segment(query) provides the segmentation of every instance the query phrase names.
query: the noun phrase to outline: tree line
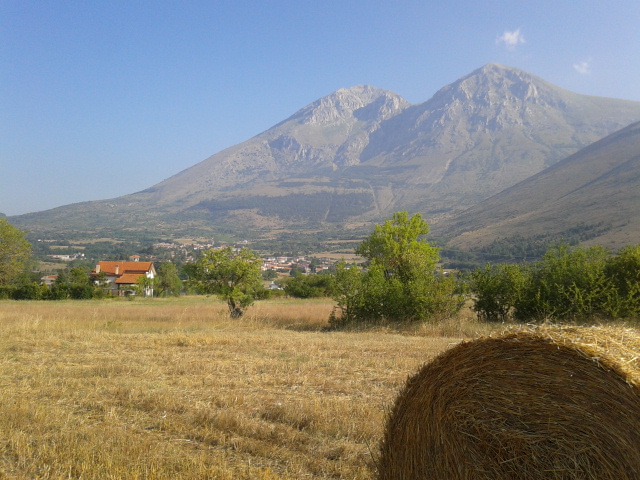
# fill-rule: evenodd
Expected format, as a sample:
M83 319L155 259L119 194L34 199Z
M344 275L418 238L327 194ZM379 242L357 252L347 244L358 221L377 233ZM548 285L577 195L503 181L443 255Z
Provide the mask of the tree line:
M426 239L430 227L418 213L398 212L376 227L354 251L366 261L359 265L342 261L336 265L335 271L319 275L303 275L293 269L291 277L278 280L286 295L300 298L331 297L336 303L329 321L330 328L342 328L346 326L404 322L433 322L455 316L468 301L480 320L489 322L562 320L581 321L597 317L601 319L636 318L640 316L640 245L626 247L613 254L601 246L585 247L563 243L550 246L539 261L526 263L489 263L464 275L442 270L440 259L440 249ZM275 294L263 287L269 273L261 272L261 258L250 249L227 248L204 251L196 262L184 265L180 273L172 263L162 263L152 284L158 295L178 295L186 289L195 293L218 296L227 303L231 317L240 318L255 301ZM23 233L0 218L0 298L30 298L45 299L102 297L106 294L97 281L80 268L61 273L51 289L25 280L24 272L29 256L29 245ZM149 286L150 279L142 279L139 286L141 290Z
M471 273L469 284L474 296L474 309L480 318L487 321L498 322L513 320L531 322L538 322L547 319L557 319L579 321L597 317L603 319L640 317L640 245L627 246L613 256L601 246L571 248L566 244L559 244L549 248L540 261L529 264L489 264Z

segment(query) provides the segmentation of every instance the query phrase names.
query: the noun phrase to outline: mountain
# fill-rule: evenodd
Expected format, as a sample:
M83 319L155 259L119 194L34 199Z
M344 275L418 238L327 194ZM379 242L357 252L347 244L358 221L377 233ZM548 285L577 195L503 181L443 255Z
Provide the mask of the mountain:
M569 155L640 118L640 102L585 96L563 90L537 77L511 67L489 64L445 87L427 101L413 106L395 93L364 85L341 89L306 106L287 119L255 137L216 154L147 190L106 201L86 202L11 218L12 224L44 233L79 231L94 236L143 231L163 234L228 232L235 235L272 236L279 232L332 230L339 232L382 219L399 210L420 211L430 223L437 223L541 171Z
M427 102L411 107L385 124L383 129L374 133L362 156L369 164L414 166L405 177L406 186L429 192L423 197L419 197L410 205L416 210L431 212L439 210L450 212L468 207L550 166L581 148L637 120L638 103L579 95L559 88L526 72L493 64L489 64L439 91Z
M467 249L478 249L500 239L531 237L559 239L579 232L586 244L593 243L615 248L640 242L640 121L610 135L557 163L553 166L478 204L452 220L439 226L440 233L452 237L447 245Z

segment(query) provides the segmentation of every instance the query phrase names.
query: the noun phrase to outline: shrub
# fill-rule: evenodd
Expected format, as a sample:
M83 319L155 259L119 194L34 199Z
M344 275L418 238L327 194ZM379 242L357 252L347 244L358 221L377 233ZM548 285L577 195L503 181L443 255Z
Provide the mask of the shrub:
M33 283L28 283L17 286L13 292L12 298L16 300L39 300L45 298L48 292L48 288L35 282L31 282Z
M15 288L14 286L4 285L0 285L0 300L9 299L13 298Z
M89 299L93 298L94 294L94 287L90 285L72 284L70 287L70 297L73 299Z
M615 293L608 297L605 307L609 315L617 317L635 317L640 316L640 245L626 247L620 250L617 255L608 260L604 268L604 274L612 283Z
M504 322L511 319L515 305L522 294L527 280L527 272L525 266L514 264L487 264L484 268L473 271L470 278L470 288L475 293L473 310L477 313L479 320L493 322Z
M331 277L328 275L299 275L287 279L284 288L285 293L290 296L298 298L309 298L326 297L331 296L333 283Z
M349 266L343 263L338 264L333 289L333 297L338 304L330 319L331 326L355 322L412 322L451 316L461 308L463 298L457 292L457 283L454 278L437 275L437 264L439 260L439 249L421 238L429 232L429 227L418 213L409 218L408 212L398 212L382 225L376 225L373 233L356 249L356 253L367 259L366 269L361 272L355 265Z
M599 315L606 315L605 300L614 293L612 283L605 277L604 268L609 253L601 246L586 248L581 247L571 250L564 243L550 248L541 260L532 268L530 278L515 305L515 315L519 320L532 321L539 321L549 318L556 318L577 320Z

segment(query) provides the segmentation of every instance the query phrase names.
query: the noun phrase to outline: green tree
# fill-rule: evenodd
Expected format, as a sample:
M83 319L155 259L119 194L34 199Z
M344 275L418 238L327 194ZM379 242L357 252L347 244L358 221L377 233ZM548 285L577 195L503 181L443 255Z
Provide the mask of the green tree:
M62 270L58 272L57 276L53 284L50 288L48 292L47 298L51 300L59 300L66 299L70 297L70 277L67 271Z
M5 286L15 284L28 265L30 259L31 249L31 245L26 239L23 231L13 226L4 218L0 218L0 286Z
M164 263L159 266L158 271L157 270L158 275L156 283L156 289L159 295L164 297L169 296L179 296L182 289L182 282L179 276L177 267L172 263Z
M134 290L136 294L145 297L149 296L153 296L154 280L153 278L150 278L145 275L141 275L141 276L137 278Z
M527 321L540 321L550 318L579 320L598 315L606 315L605 302L613 292L613 286L610 280L606 277L604 269L610 252L598 245L589 248L579 247L572 249L566 244L559 244L549 248L541 261L533 265L530 276L522 293L515 304L515 315L517 319Z
M628 246L620 250L617 255L608 259L604 268L605 275L611 282L615 290L615 294L610 296L606 305L607 312L614 317L636 317L640 316L640 244L632 246Z
M286 294L293 297L302 298L327 297L331 295L332 282L330 275L298 275L287 279L284 288Z
M346 262L342 261L336 264L336 272L332 289L332 297L336 304L330 316L329 323L331 327L338 327L343 324L348 324L353 323L358 320L364 301L364 297L362 275L359 268L354 264L348 265Z
M488 264L483 268L476 269L472 272L470 278L470 287L474 297L474 310L481 321L502 322L509 320L513 314L513 310L525 287L528 276L526 267L516 264Z
M74 267L69 270L70 288L70 296L74 299L91 299L94 295L95 288L91 281L89 274L89 269L84 267Z
M239 318L243 316L246 310L263 291L261 272L262 259L250 250L246 248L236 251L232 246L217 250L211 249L205 252L190 269L191 282L201 293L218 295L222 300L226 300L231 318Z
M265 280L274 280L278 278L278 275L276 271L272 269L269 269L262 272L262 278Z
M427 270L433 273L439 258L439 249L426 242L423 237L429 233L429 227L418 212L409 218L408 212L396 212L391 219L387 219L383 225L376 225L373 233L359 245L355 253L368 259L369 263L381 268L386 279L396 278L402 281L411 281L418 277Z
M381 225L376 225L371 235L361 243L355 252L368 260L363 272L343 264L338 266L334 288L334 299L337 303L337 308L332 315L331 322L336 325L342 322L361 321L420 321L454 314L461 306L461 296L456 294L457 282L453 277L438 275L439 250L424 239L430 228L418 212L409 218L408 212L398 212Z
M69 272L69 280L71 284L80 285L90 285L91 283L88 270L82 267L73 267Z

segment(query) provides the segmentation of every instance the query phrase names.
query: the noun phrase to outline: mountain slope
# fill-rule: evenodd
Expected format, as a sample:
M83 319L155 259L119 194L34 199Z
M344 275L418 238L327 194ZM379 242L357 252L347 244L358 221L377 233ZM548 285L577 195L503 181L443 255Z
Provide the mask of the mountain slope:
M184 199L188 197L197 200L214 198L216 193L224 194L239 189L243 195L247 193L247 188L262 184L268 184L299 175L303 176L332 174L337 169L356 163L370 133L378 128L381 122L395 115L409 105L403 98L393 93L369 86L362 85L346 89L341 89L316 101L270 129L248 141L214 155L152 188L161 203L171 203L176 198Z
M583 96L563 90L521 70L490 63L437 92L429 101L413 106L392 92L363 85L337 91L314 102L258 136L220 152L147 190L107 201L87 202L12 218L13 223L33 231L90 231L92 235L123 231L172 232L213 232L222 229L233 234L269 235L276 229L308 231L376 222L399 210L419 211L434 224L538 172L591 143L635 121L640 120L640 102Z
M363 155L365 161L383 166L401 164L415 167L405 176L407 184L425 190L421 199L414 203L414 208L448 211L467 207L542 170L583 147L637 120L637 103L575 94L559 88L523 71L490 63L439 91L428 101L405 110L374 133Z
M439 225L439 233L453 237L448 244L452 246L466 248L479 248L501 238L544 236L557 238L578 227L590 238L586 243L599 243L613 248L640 242L640 122L631 125L583 149L542 172L476 205L446 224Z

